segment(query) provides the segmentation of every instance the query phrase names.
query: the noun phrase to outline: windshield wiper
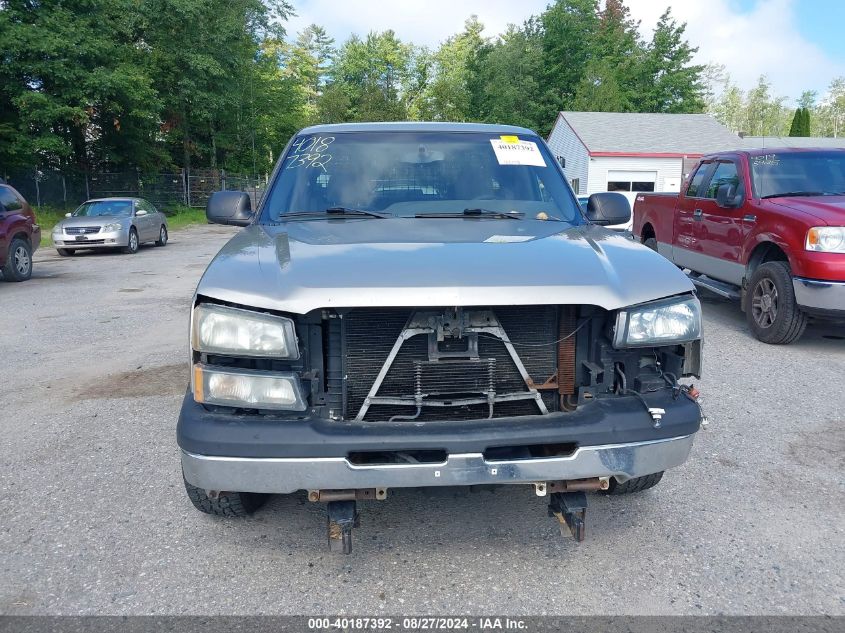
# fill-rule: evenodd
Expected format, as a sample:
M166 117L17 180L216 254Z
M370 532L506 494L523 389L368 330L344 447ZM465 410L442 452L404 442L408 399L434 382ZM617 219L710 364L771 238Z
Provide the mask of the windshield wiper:
M788 192L783 192L762 196L762 199L767 199L781 197L806 197L815 196L840 195L834 192L814 191L790 191Z
M518 220L524 218L524 213L519 212L507 213L478 208L467 208L461 213L428 213L416 214L414 218L455 218L480 217L498 219L511 219Z
M317 218L331 216L360 216L380 218L382 219L396 217L390 214L373 211L336 206L337 207L330 207L321 211L302 211L280 214L278 221L283 222L287 219Z

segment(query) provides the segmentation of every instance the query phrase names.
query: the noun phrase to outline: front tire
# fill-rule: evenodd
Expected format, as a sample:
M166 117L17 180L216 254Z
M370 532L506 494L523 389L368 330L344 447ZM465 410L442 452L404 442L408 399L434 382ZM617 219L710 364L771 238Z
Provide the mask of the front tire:
M163 224L160 228L159 239L155 241L155 246L162 247L166 245L168 241L168 232L166 227Z
M134 227L130 229L127 245L123 248L123 252L127 254L134 254L138 252L140 244L137 231Z
M608 495L618 495L627 494L644 491L657 485L662 479L664 471L640 477L633 478L621 483L614 478L610 478L610 486L604 493Z
M776 261L762 264L754 271L746 292L746 315L750 328L758 340L770 344L788 344L797 340L805 331L807 324L807 315L802 311L795 298L790 268L786 262Z
M245 517L250 515L261 507L270 495L256 493L234 492L220 492L216 498L209 497L205 490L192 485L185 480L183 475L183 480L188 497L196 509L206 514L228 517Z
M10 282L20 282L28 280L31 276L32 272L32 250L28 241L20 237L12 239L7 256L2 268L3 280Z

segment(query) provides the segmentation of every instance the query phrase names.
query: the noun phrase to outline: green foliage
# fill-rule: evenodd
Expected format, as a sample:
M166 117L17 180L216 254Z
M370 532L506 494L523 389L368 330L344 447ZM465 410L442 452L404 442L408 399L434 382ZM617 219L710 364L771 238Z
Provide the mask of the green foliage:
M811 136L810 123L810 113L809 108L804 107L800 107L795 111L789 131L789 137L807 137Z
M352 36L338 46L323 28L313 23L286 41L283 27L294 8L285 0L0 0L0 46L5 64L0 65L0 162L5 168L120 169L162 170L176 167L224 169L242 173L267 173L288 139L300 127L317 122L416 120L488 121L523 125L547 134L561 109L662 112L697 112L706 107L745 131L778 127L783 107L764 87L745 94L726 83L719 99L715 97L715 70L691 63L696 50L685 41L685 27L665 11L650 37L644 39L623 0L553 0L544 11L492 38L475 16L468 17L462 30L431 51L400 40L392 30ZM814 110L814 124L823 130L841 126L845 105L845 80L817 107L814 94L808 93L800 107Z

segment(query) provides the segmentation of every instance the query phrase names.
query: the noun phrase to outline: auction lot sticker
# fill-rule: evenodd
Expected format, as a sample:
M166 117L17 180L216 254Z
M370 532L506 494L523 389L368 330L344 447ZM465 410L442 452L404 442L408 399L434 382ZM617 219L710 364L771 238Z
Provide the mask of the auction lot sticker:
M490 139L491 144L500 165L518 165L546 167L544 159L535 142L519 140L516 136L505 136L498 139Z

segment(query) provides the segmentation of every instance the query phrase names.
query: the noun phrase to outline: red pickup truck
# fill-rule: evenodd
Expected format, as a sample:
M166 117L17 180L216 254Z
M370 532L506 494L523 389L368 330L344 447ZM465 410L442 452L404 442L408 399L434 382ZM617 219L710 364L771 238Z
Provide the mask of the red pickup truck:
M33 211L24 199L14 188L0 180L0 270L3 280L13 282L24 281L30 278L32 271L32 254L40 245L41 231Z
M693 282L723 296L740 299L752 332L762 341L779 345L797 340L806 328L808 316L845 319L845 149L799 149L791 148L725 152L703 157L678 194L638 194L634 207L633 232L641 241L689 272Z

